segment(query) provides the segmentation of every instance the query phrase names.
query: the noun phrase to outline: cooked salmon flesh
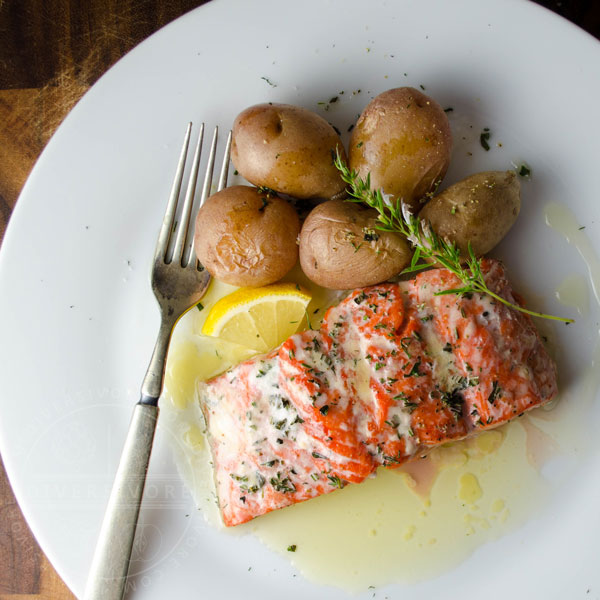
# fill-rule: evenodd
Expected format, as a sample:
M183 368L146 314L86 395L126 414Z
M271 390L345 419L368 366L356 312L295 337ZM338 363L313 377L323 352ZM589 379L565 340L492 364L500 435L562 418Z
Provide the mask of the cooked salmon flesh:
M324 494L373 475L378 466L395 467L437 445L462 438L482 430L493 428L551 400L557 394L556 369L529 317L483 294L435 295L463 284L446 269L432 269L407 282L384 284L353 291L340 304L329 309L320 328L296 334L271 353L247 361L200 386L200 402L205 417L214 465L217 496L225 525L238 525L264 513ZM507 300L516 303L501 262L484 260L483 267L488 288Z

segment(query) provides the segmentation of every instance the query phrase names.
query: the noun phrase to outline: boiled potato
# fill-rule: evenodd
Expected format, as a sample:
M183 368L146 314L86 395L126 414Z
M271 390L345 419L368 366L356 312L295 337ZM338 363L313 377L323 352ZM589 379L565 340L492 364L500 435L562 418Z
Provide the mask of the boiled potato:
M411 87L390 89L374 98L363 111L352 133L349 150L349 167L357 171L363 179L370 173L371 187L392 195L396 202L405 201L415 213L419 210L422 201L438 186L445 174L449 164L452 139L447 116L439 104L421 92Z
M330 124L319 116L303 108L284 104L267 103L251 106L238 115L233 125L232 160L239 173L253 184L270 188L278 192L302 199L315 198L332 198L344 191L345 185L333 163L336 148L345 160L346 156L339 136Z
M520 210L520 184L514 171L491 171L474 174L451 186L435 197L420 211L419 218L429 222L433 230L440 236L456 243L463 256L468 256L468 245L470 241L473 252L478 256L484 255L500 242L515 222Z
M297 239L300 228L298 215L288 202L276 196L248 186L231 186L211 196L199 210L195 225L195 250L200 263L217 279L236 286L261 286L275 282L285 275L296 263L298 255Z
M349 289L372 285L386 280L397 274L410 262L411 252L406 240L398 234L377 229L377 212L362 205L335 199L321 204L312 210L303 224L300 236L300 260L303 271L314 282L323 287L333 289Z

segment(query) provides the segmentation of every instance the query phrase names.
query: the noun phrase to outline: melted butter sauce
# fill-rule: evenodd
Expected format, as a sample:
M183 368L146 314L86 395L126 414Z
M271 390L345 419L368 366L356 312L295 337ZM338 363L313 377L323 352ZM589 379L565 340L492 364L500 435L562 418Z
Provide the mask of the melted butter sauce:
M197 381L209 378L252 355L244 348L199 335L204 318L215 301L235 288L214 281L204 301L205 311L191 311L183 317L175 332L167 368L166 393L161 404L163 422L178 440L174 453L180 472L207 520L228 535L253 534L271 549L287 557L306 578L320 584L334 585L355 592L395 582L414 582L432 578L460 564L478 547L524 524L543 504L558 476L551 468L558 458L578 453L582 420L600 389L600 342L596 344L590 364L562 391L560 399L496 430L484 432L476 437L432 449L430 453L395 470L380 468L376 477L320 497L273 512L234 528L226 528L221 524L212 478L211 459L196 394ZM600 263L588 239L566 207L552 204L545 208L546 223L577 247L588 268L589 280L577 275L567 277L556 290L557 299L584 317L590 314L589 284L599 304ZM325 307L339 299L314 286L297 270L288 277L312 290L313 300L308 311L316 325L325 312ZM555 326L541 321L540 329L560 361L559 342ZM295 553L286 549L295 544Z
M274 550L282 552L291 544L296 544L298 550L288 557L304 575L315 582L337 585L353 592L398 581L411 582L430 578L458 564L478 546L500 535L526 519L532 506L543 497L545 486L533 468L522 459L525 434L519 426L509 425L501 431L489 432L498 436L499 446L480 447L475 439L455 444L446 449L437 449L436 456L431 458L439 472L427 498L415 494L406 474L400 470L379 469L376 477L358 485L350 485L340 491L266 515L244 526Z
M586 279L581 274L573 274L566 277L556 289L555 294L561 304L576 309L580 316L587 316L590 310L589 287Z
M590 323L592 306L597 311L600 304L600 261L585 230L580 224L571 210L562 204L554 202L545 205L544 216L546 224L573 246L582 258L589 278L576 274L568 275L558 286L555 292L557 299L563 304L577 310L585 327L585 337L589 339L590 349L588 358L578 368L577 376L560 386L561 390L560 396L544 409L531 413L530 420L540 432L554 440L561 453L572 457L585 452L586 439L595 439L585 434L585 428L589 422L589 413L600 387L600 332L597 324ZM554 332L549 336L549 342L557 356L560 374L560 359L559 344ZM540 438L540 434L532 433L530 437ZM547 325L539 328L545 334Z
M573 213L564 205L553 202L546 206L544 211L546 224L553 229L564 236L567 242L573 245L577 250L583 259L587 268L590 280L597 304L600 304L600 261L585 231L577 221Z

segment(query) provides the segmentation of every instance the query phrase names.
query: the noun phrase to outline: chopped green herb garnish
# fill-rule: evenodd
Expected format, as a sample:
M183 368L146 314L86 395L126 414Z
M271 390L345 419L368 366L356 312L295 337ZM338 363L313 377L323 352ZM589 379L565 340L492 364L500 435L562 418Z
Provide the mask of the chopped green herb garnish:
M364 241L369 242L378 240L380 236L372 229L367 228L363 226L363 237Z
M416 377L421 376L425 375L424 374L419 372L419 368L421 365L421 358L419 357L415 363L414 362L413 366L408 374L404 374L405 379L406 378L414 376Z
M442 392L441 397L442 403L449 408L456 418L459 418L462 414L463 407L464 401L462 394L460 392L460 388L456 388L450 392Z
M480 135L480 143L484 150L489 151L490 147L488 142L491 136L491 132L490 132L489 128L484 128L483 132Z
M283 430L287 424L287 419L282 419L284 420L276 421L278 422L272 421L273 426L278 430Z
M268 197L272 196L276 196L278 194L273 189L266 186L257 186L257 189L259 193L264 194Z
M260 78L265 81L272 87L277 87L277 85L272 82L269 78L263 76L263 77Z
M297 546L296 544L292 544L287 547L287 551L292 552L296 552Z
M200 311L202 311L204 308L203 304L200 302L199 301L196 305L197 309Z
M359 294L353 299L356 304L358 305L362 303L367 297L366 293L363 291L362 290L360 294Z
M307 326L309 330L313 330L309 315L308 316L308 312L305 308L305 317L307 322Z
M240 488L243 492L248 493L255 493L259 491L265 485L266 481L264 477L260 473L256 473L256 479L257 483L251 486L247 486L246 484L241 485Z
M328 475L327 477L330 481L329 485L333 486L333 487L341 489L345 486L345 482L342 480L337 476L332 475Z
M502 389L499 384L497 380L493 380L492 390L489 396L488 397L488 401L490 404L494 404L495 400L502 394Z
M282 477L282 474L278 472L276 477L272 477L269 481L275 490L284 493L293 493L296 489L294 485L288 477Z
M409 351L410 344L413 340L415 338L411 337L405 337L400 340L400 343L403 350L408 358L411 358L411 355Z
M531 169L524 163L519 166L518 175L526 178L530 177L531 173Z
M417 407L417 403L412 402L407 399L404 399L404 407L408 410L409 414L413 412Z

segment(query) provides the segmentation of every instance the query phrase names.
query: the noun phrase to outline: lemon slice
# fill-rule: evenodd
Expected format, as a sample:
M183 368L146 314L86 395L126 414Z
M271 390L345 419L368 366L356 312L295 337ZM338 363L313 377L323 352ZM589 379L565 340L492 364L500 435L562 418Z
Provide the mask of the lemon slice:
M296 332L303 322L306 324L306 308L311 299L311 295L295 283L282 283L256 288L242 288L220 299L211 309L202 328L202 333L242 345L260 352L267 352L285 341L288 337Z

